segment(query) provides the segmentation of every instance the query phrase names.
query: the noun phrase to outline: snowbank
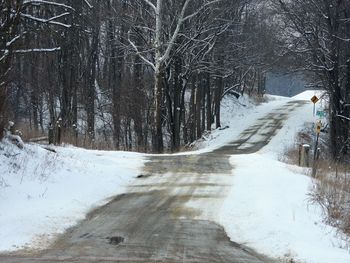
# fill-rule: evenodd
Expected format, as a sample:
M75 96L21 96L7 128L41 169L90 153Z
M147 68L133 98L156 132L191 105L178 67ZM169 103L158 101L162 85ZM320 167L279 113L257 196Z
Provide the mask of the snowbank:
M235 156L230 159L235 168L232 190L223 204L217 219L219 223L223 225L232 240L253 248L261 253L277 258L292 259L296 262L317 263L350 263L350 255L348 251L342 248L345 244L336 235L336 229L322 223L322 212L319 207L308 202L308 193L312 184L311 178L303 174L301 168L287 165L273 159L267 155L256 153L257 154Z
M224 118L223 122L231 124L231 128L224 131L214 131L215 137L208 141L207 148L216 147L223 143L237 135L235 129L240 131L253 124L256 119L282 105L290 100L304 100L310 103L293 111L285 122L283 127L272 139L269 144L256 153L245 155L233 155L230 159L233 167L232 178L226 178L225 184L232 185L230 192L221 204L216 203L216 211L208 211L214 209L206 204L195 201L188 203L188 206L202 210L201 219L212 220L223 225L231 240L243 244L271 257L306 263L350 263L350 253L345 249L346 245L336 233L336 229L323 223L323 216L321 208L308 202L308 194L313 184L312 179L307 174L309 170L278 161L285 151L295 143L294 137L304 127L305 123L315 122L318 118L313 115L313 105L310 100L313 95L320 97L324 93L320 91L307 91L290 99L274 96L269 96L270 102L243 112L241 117L230 116L230 112L223 113ZM316 109L323 107L322 102L316 103ZM231 137L225 131L235 136Z
M200 152L211 151L232 141L239 136L239 134L251 125L257 119L262 117L274 109L282 105L290 100L289 98L277 96L267 96L268 103L262 103L259 105L252 99L244 95L237 100L235 97L225 97L222 102L221 111L221 126L225 129L216 129L208 134L203 136L203 138L196 143L196 148L198 148Z
M292 99L299 100L305 100L310 101L313 96L317 96L319 98L326 92L322 90L307 90L293 97L292 98Z
M57 154L35 145L26 145L24 150L20 150L6 141L0 143L0 250L9 251L25 247L35 248L47 246L54 235L62 232L83 218L89 210L108 201L106 198L122 193L132 178L136 176L143 163L142 156L136 153L91 151L75 148L68 148L56 147Z

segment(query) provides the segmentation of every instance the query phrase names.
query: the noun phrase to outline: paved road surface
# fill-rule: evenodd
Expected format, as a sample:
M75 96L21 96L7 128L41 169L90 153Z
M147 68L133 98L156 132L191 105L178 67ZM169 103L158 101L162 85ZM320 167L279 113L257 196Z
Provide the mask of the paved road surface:
M185 205L188 201L195 200L203 202L208 206L208 210L214 213L224 198L231 186L220 182L226 182L225 177L233 176L229 158L231 154L249 154L257 151L267 144L279 129L283 126L283 122L291 111L305 102L297 101L291 102L260 119L252 126L245 130L238 139L212 152L196 155L171 156L167 155L150 157L144 168L144 176L130 186L128 193L116 197L109 203L88 214L86 219L62 235L52 247L38 253L7 255L0 256L0 262L4 263L35 262L47 263L62 262L80 263L91 262L187 262L210 263L220 262L241 263L259 263L276 262L261 255L250 249L230 241L222 227L210 221L194 219L202 212L195 209L189 209Z

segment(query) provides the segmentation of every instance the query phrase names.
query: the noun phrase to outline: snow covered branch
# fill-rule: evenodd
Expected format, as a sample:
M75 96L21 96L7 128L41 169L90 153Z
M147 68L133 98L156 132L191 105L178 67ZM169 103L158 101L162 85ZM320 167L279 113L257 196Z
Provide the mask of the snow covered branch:
M62 26L66 28L70 28L72 26L60 22L54 21L52 20L54 20L67 15L71 13L64 13L60 15L47 19L40 18L32 16L32 15L21 13L21 16L25 18L33 20L38 22L52 24Z
M23 53L40 52L53 52L61 50L61 48L60 47L56 47L54 48L40 48L26 49L14 50L13 53Z
M6 43L6 47L10 47L13 43L21 37L21 35L18 35L16 36L11 40Z
M157 9L155 5L150 1L148 0L144 0L144 2L148 4L153 10L155 13L157 10Z
M155 70L155 65L141 54L139 50L135 44L131 41L130 36L130 30L128 33L128 41L135 51L138 56L148 65L154 70Z
M350 121L350 118L339 114L338 114L335 116L349 121Z
M178 36L178 34L182 25L185 20L183 19L188 5L191 0L186 0L186 1L183 6L180 14L178 20L176 27L168 44L166 51L165 51L163 56L160 59L161 63L162 62L168 59L171 51L175 43L175 41Z
M84 0L84 1L88 6L91 10L93 7L93 5L89 3L89 1L88 0Z
M9 50L7 49L5 50L1 51L5 53L0 57L0 62L4 60L9 54Z
M76 10L72 7L68 5L60 3L50 1L40 0L28 0L23 2L24 5L37 4L43 4L56 6L68 9L73 10L75 11Z

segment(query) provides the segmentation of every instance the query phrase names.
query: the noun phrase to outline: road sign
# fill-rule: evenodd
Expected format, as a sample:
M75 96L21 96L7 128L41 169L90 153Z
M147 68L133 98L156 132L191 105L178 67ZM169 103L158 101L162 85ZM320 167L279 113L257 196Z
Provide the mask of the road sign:
M321 118L325 117L326 116L326 112L322 110L318 110L316 113L316 115L320 117Z
M321 123L319 120L316 124L316 133L319 134L321 130Z
M311 99L311 100L314 104L318 102L319 100L319 99L315 94Z

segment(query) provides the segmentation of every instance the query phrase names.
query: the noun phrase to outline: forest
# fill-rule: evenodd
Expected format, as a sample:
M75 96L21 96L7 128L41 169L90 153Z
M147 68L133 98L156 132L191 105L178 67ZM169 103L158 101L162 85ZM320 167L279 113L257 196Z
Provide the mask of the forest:
M240 96L244 94L261 98L265 91L265 79L267 73L279 67L306 75L310 88L325 89L329 95L330 136L333 157L339 159L348 156L350 108L350 1L344 0L179 0L0 0L0 130L8 129L8 121L34 134L46 134L48 130L60 128L60 141L90 148L117 149L147 152L175 152L197 140L206 132L220 127L220 102L224 96Z

